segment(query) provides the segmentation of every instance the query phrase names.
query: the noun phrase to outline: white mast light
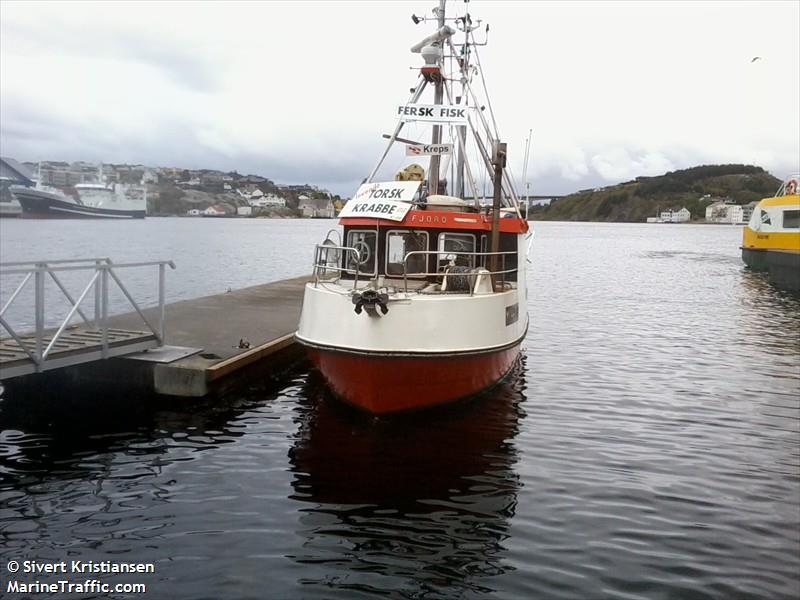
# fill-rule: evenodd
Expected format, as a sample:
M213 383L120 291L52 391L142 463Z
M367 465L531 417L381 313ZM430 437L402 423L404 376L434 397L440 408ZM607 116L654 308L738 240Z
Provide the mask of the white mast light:
M421 50L421 54L427 66L433 66L438 65L442 58L443 54L442 48L440 46L432 45L425 45Z

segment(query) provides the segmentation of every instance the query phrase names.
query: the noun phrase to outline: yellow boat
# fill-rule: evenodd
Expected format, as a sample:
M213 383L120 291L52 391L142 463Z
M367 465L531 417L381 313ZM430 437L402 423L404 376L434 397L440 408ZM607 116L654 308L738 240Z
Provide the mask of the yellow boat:
M749 222L743 229L742 259L751 270L768 272L770 281L780 287L792 290L800 290L800 193L800 176L791 176L782 184L775 197L762 199L755 208Z

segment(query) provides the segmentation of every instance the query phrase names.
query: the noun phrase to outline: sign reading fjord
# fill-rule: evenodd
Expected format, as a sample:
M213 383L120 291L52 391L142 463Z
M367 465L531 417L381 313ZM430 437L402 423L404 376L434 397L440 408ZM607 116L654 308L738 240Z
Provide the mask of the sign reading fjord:
M469 108L465 106L451 105L434 105L408 104L398 106L397 115L402 121L422 121L442 123L451 123L466 124Z
M338 217L362 217L386 219L401 222L412 205L410 204L420 184L420 181L390 181L388 182L377 182L362 184L354 196L344 207Z

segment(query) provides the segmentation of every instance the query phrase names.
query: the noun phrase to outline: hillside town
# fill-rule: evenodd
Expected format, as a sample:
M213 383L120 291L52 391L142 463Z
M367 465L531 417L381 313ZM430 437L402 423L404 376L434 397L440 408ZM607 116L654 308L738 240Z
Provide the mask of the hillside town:
M228 216L251 217L263 216L280 217L333 218L343 206L344 199L312 184L281 184L259 175L228 172L210 169L187 169L179 167L151 167L139 164L122 164L55 161L21 162L4 157L0 161L3 200L9 201L7 188L12 183L35 184L56 188L67 194L74 194L75 187L83 184L126 185L140 185L146 190L148 216L203 216L224 217Z
M334 218L348 200L315 185L277 183L261 175L206 169L188 169L180 167L151 167L140 164L125 164L54 161L21 162L3 156L0 160L0 215L15 217L19 210L9 191L10 185L45 186L59 190L69 196L79 197L83 188L99 185L110 188L141 188L147 216L313 218ZM697 167L656 177L642 177L616 185L582 190L568 196L536 197L530 203L523 199L529 218L537 220L552 215L563 220L607 220L655 223L704 223L742 225L748 222L757 201L749 198L763 196L778 181L758 167L735 165ZM676 188L674 180L694 176L692 189Z

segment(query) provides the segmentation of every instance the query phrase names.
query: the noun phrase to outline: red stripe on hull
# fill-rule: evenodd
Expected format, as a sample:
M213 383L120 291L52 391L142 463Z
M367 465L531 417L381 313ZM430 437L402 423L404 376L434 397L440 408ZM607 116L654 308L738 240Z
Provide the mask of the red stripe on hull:
M433 355L422 357L398 357L362 355L307 347L309 358L321 372L334 392L348 403L374 414L423 409L470 396L489 387L501 379L511 368L519 354L519 344L499 351L480 354L439 357Z

